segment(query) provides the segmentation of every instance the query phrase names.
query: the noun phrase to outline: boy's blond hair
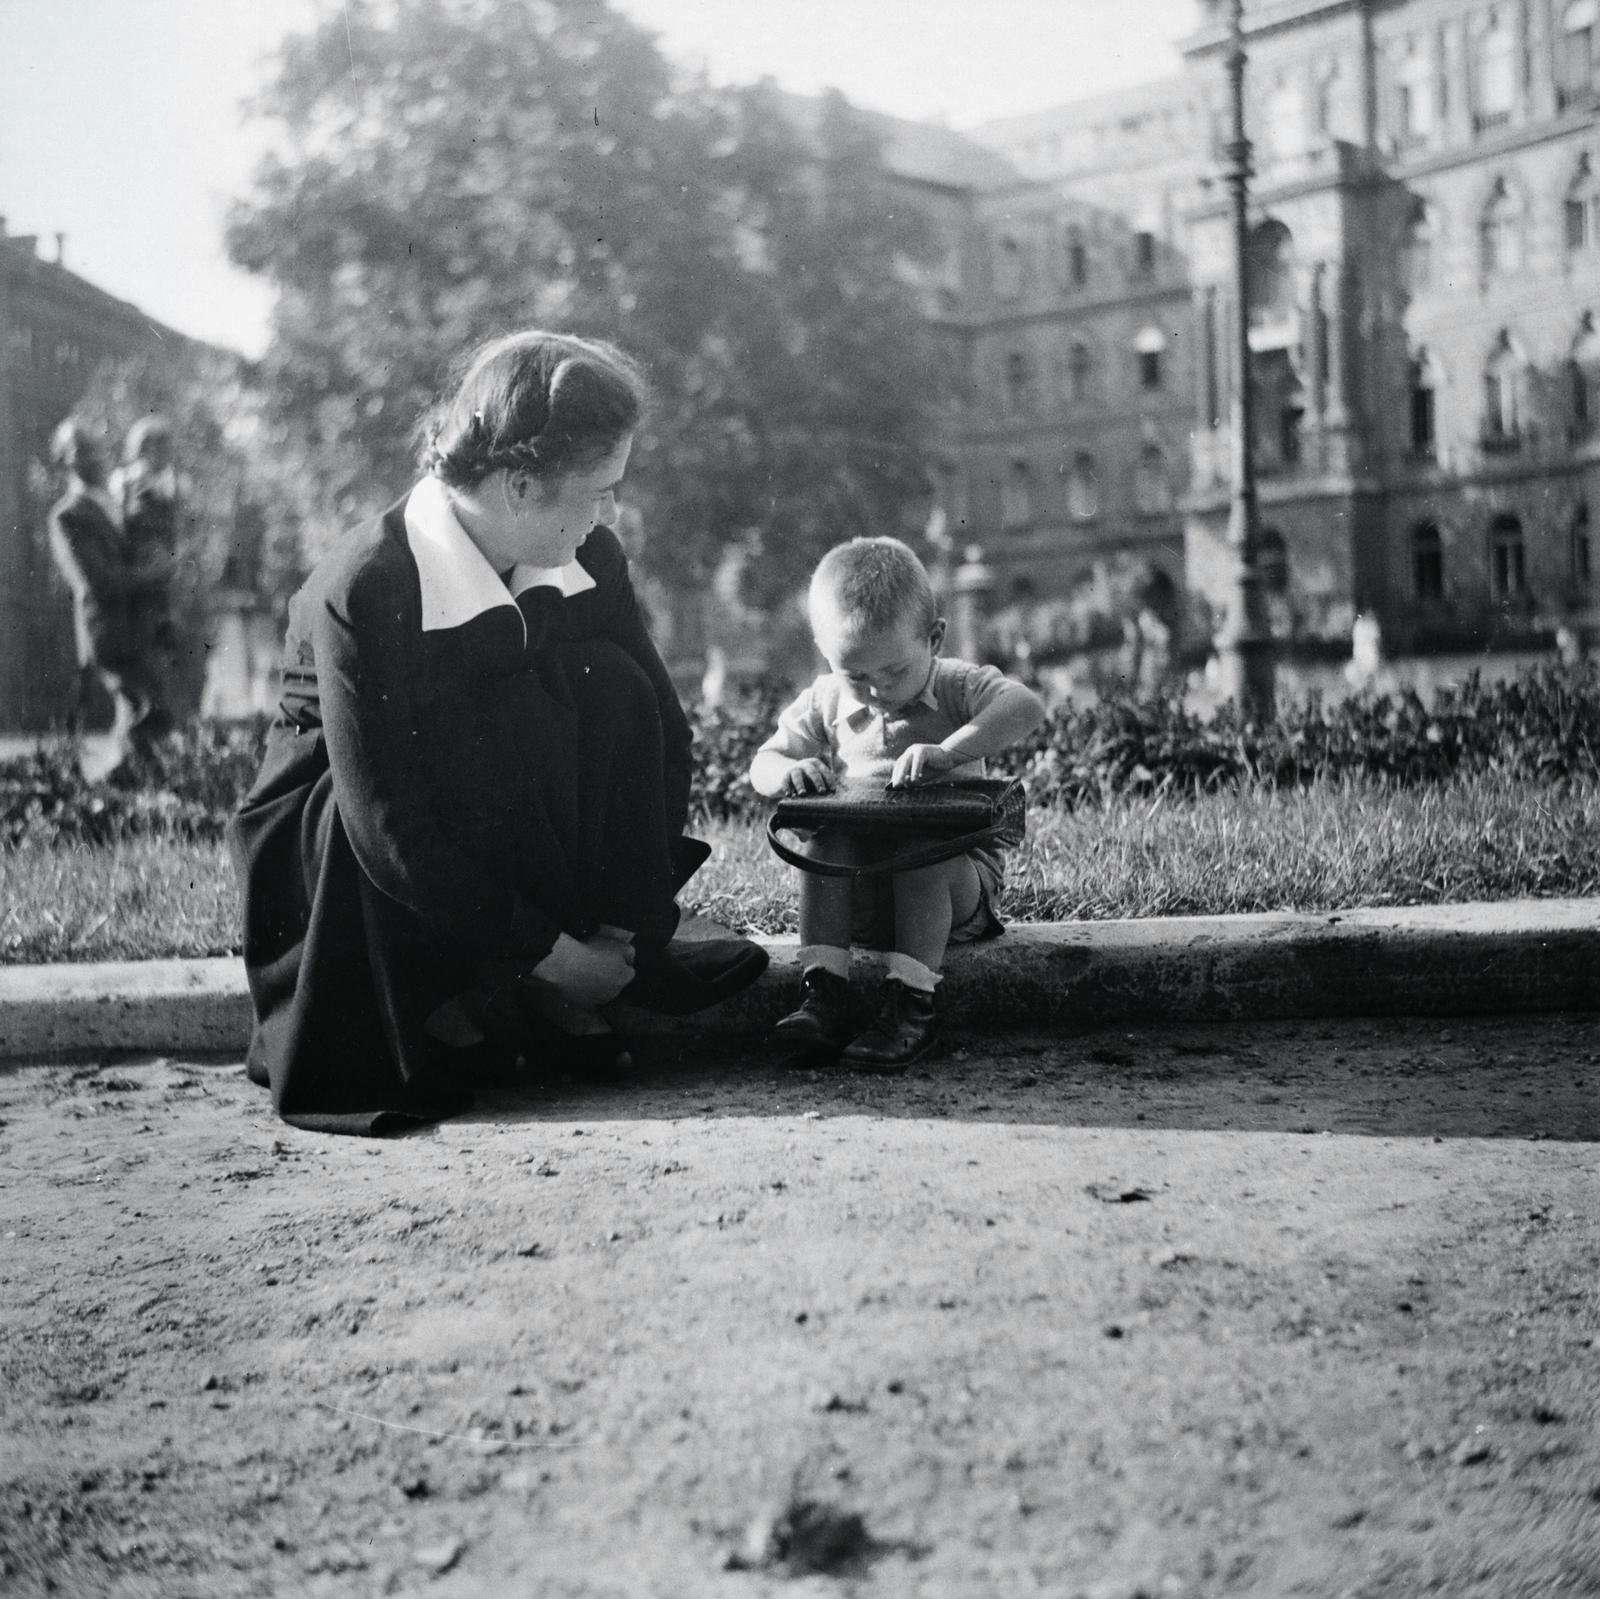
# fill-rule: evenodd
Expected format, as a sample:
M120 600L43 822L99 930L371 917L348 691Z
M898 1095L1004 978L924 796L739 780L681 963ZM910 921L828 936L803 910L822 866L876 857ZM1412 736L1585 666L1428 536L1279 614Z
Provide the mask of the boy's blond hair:
M828 551L812 575L807 603L815 627L820 601L830 606L839 622L854 635L869 635L888 631L908 621L920 632L930 633L938 620L938 606L927 570L912 549L898 538L882 536L855 538Z

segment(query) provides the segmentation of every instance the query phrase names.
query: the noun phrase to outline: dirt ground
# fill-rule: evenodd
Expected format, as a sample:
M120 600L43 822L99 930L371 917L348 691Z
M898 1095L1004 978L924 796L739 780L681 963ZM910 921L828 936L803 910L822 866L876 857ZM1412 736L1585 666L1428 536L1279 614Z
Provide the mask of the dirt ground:
M426 1594L745 1599L763 1593L964 1596L1520 1596L1600 1593L1600 1016L1279 1024L960 1040L904 1080L865 1079L665 1044L635 1088L500 1090L462 1120L390 1141L338 1140L283 1127L237 1066L145 1059L0 1073L0 1589L17 1594L196 1596Z

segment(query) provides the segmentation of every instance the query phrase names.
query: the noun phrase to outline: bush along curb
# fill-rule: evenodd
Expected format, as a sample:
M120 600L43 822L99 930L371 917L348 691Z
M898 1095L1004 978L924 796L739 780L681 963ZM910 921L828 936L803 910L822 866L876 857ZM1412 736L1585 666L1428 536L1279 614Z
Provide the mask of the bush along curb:
M1253 780L1287 787L1355 773L1410 785L1493 769L1545 782L1600 778L1600 663L1546 668L1508 682L1485 684L1475 674L1461 685L1440 690L1430 706L1413 692L1361 696L1326 707L1317 699L1286 705L1270 723L1246 724L1231 706L1203 719L1171 700L1110 700L1089 708L1063 707L1029 740L991 765L1024 779L1033 805L1095 805L1119 794L1196 793ZM100 786L83 782L71 746L59 743L0 765L0 847L31 841L96 844L140 834L217 838L255 776L267 725L259 722L195 727L164 741L144 762ZM766 813L745 776L755 751L774 727L782 695L768 690L692 714L695 740L690 812L714 819L755 819Z
M1354 1015L1463 1015L1600 1008L1600 900L1538 900L1452 906L1353 911L1337 915L1282 914L1019 925L994 942L952 952L941 991L943 1013L953 1025L984 1029L1046 1028L1069 1033L1110 1025ZM206 960L0 968L0 1058L40 1062L93 1058L111 1051L242 1056L249 1036L250 1010L242 964L232 957ZM623 1026L644 1032L756 1037L794 1002L799 976L793 938L764 941L773 960L753 989L711 1012L679 1021L626 1012ZM861 965L870 986L875 957Z

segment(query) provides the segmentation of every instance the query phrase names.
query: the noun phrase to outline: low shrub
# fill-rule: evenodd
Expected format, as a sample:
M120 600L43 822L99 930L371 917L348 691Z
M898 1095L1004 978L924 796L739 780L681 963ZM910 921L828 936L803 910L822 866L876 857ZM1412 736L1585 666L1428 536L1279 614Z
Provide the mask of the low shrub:
M204 723L173 733L147 755L120 768L106 784L85 782L72 745L62 742L42 744L29 755L0 764L0 846L15 846L25 841L99 845L127 837L159 835L201 840L219 840L228 818L250 786L260 762L266 722L230 724Z
M1089 708L1061 708L1033 737L992 764L1024 778L1035 806L1104 805L1117 796L1200 794L1245 782L1287 788L1350 775L1412 786L1485 771L1545 782L1600 777L1600 667L1544 668L1511 682L1483 683L1477 676L1437 694L1431 707L1413 692L1360 696L1329 706L1317 700L1289 704L1265 725L1249 725L1230 706L1205 719L1170 701L1109 700ZM0 847L29 840L96 844L127 836L166 834L195 839L217 839L259 765L265 723L194 728L167 740L153 756L103 786L85 784L69 746L57 743L0 766ZM753 754L774 726L783 695L765 689L695 715L694 815L715 821L753 819L765 809L745 777Z

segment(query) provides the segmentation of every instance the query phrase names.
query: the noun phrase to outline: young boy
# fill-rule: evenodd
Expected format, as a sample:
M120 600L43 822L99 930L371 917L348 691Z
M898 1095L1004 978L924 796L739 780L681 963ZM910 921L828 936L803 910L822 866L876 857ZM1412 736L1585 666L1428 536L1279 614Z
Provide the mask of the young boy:
M813 576L809 592L810 619L817 647L831 668L788 706L751 765L750 782L763 796L831 792L841 774L909 785L983 774L983 760L1028 736L1046 716L1043 704L1031 690L994 669L938 656L946 633L926 570L911 549L896 538L857 538L828 552ZM993 908L1003 874L1000 851L983 848L940 864L883 877L849 879L800 874L802 1004L777 1024L773 1037L807 1052L835 1054L862 1070L899 1071L930 1048L935 1032L934 994L947 944L992 937L1003 930ZM848 1029L850 944L890 950L885 1005L874 1025L851 1041ZM829 838L827 851L836 859L845 840Z

